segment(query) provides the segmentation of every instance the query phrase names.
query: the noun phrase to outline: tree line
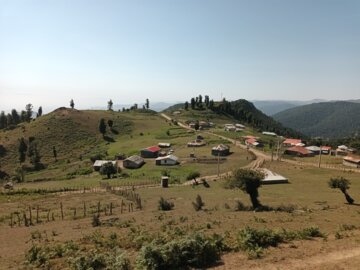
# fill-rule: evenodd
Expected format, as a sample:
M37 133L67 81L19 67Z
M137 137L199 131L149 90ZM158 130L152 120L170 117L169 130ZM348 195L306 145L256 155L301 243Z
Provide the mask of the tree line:
M33 117L33 106L32 104L28 104L25 106L25 110L23 110L19 113L16 109L12 109L11 111L12 112L7 114L3 111L1 111L0 116L0 129L4 129L13 127L20 123L26 122L30 122ZM42 108L40 105L36 114L36 118L42 116L43 110L42 112Z

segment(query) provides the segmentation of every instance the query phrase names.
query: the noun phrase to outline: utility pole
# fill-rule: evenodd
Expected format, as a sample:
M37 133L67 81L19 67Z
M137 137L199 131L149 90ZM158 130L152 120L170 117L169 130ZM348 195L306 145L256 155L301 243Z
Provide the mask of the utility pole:
M321 166L322 150L320 145L319 161L318 167L320 168Z

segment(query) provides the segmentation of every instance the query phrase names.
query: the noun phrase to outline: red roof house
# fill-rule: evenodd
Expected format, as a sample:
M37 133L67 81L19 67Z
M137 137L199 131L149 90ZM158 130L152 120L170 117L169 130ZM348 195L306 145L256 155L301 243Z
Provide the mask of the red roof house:
M288 148L285 152L285 154L290 155L301 157L307 157L314 156L314 153L310 151L304 147L300 146L295 146Z
M300 139L285 139L285 141L283 143L284 146L288 147L295 146L302 143L302 140Z
M159 151L160 153L161 148L157 146L152 146L141 150L141 157L146 158L157 158L159 155Z

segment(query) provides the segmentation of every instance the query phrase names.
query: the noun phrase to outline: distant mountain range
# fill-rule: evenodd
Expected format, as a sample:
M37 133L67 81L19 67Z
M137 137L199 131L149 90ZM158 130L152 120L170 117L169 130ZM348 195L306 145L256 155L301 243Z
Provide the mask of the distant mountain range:
M326 100L316 99L314 100L304 101L288 100L290 101L284 100L257 100L251 101L255 106L256 108L260 110L264 113L269 116L271 116L282 111L292 108L309 104L322 102L326 102Z
M347 136L360 135L360 104L359 100L353 100L351 101L337 101L316 103L300 106L283 111L273 115L273 118L283 124L284 126L289 127L302 133L309 136L316 137L318 136L326 138L338 138Z

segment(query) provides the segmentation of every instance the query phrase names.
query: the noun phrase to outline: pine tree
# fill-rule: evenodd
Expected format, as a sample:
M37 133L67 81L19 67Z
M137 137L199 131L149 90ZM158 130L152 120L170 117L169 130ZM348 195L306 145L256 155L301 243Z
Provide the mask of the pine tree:
M145 105L147 110L148 108L149 110L149 99L147 97Z
M70 106L73 110L75 105L75 104L72 98L70 101Z
M26 119L29 123L32 117L33 109L33 105L29 103L30 104L27 104L25 108L26 110Z
M113 103L111 99L108 101L108 106L107 107L109 111L112 111L113 109Z
M12 116L12 120L15 125L19 124L21 119L20 120L20 116L16 110L17 109L12 109L11 114Z
M184 109L187 110L188 110L189 106L189 102L187 100L184 105Z
M101 132L104 138L106 131L106 124L104 119L102 117L100 120L99 127L100 134Z
M25 162L26 158L26 154L28 147L24 139L25 138L21 138L19 141L19 145L18 149L19 155L19 159L20 163L21 163Z
M42 107L41 105L38 109L37 117L43 116L42 115Z

